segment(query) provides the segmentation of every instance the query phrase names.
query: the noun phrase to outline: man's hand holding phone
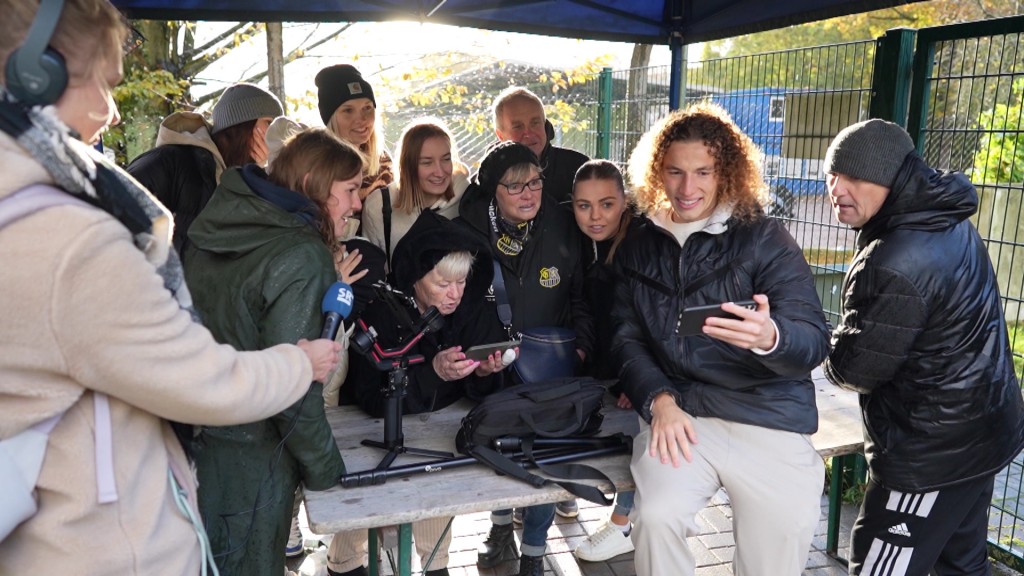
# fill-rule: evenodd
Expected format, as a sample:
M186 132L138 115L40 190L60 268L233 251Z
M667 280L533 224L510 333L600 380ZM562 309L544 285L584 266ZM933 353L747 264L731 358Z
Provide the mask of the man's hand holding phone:
M733 302L725 303L720 306L722 311L732 315L732 318L711 316L705 320L702 332L707 335L722 341L744 349L772 350L775 346L777 338L776 326L770 317L770 308L767 295L757 294L752 297L756 306L753 310Z

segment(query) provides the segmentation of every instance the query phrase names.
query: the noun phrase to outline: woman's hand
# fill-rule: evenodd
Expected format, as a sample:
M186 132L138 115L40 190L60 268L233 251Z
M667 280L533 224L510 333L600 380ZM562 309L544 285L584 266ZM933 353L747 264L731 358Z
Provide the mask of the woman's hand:
M652 420L651 425L651 436L649 453L650 457L659 457L662 463L666 464L670 461L677 469L680 465L680 451L687 462L692 462L692 457L690 445L698 443L691 419L676 403L673 397L667 393L660 393L653 401L651 407Z
M339 359L339 354L342 349L340 344L331 340L325 339L310 340L302 339L297 342L297 346L304 351L312 364L313 374L313 380L322 382L334 368L338 365Z
M511 365L514 361L505 364L503 360L503 351L499 350L488 356L485 360L481 362L474 372L477 377L485 377L502 370L506 367ZM518 357L520 348L516 347L510 350L513 350L517 359Z
M435 372L442 380L447 381L459 380L466 377L481 364L475 360L467 359L460 346L455 346L442 351L435 355L432 362L432 366Z
M722 310L738 316L740 319L732 319L716 317L711 317L706 320L703 329L703 333L714 338L741 348L748 349L770 350L775 346L777 335L775 324L770 320L770 308L767 295L757 294L752 297L757 304L755 311L747 309L730 302L722 305Z
M343 249L337 252L335 256L335 262L336 270L339 276L339 280L347 284L352 285L367 274L369 270L365 269L355 272L354 271L361 261L362 257L358 249L354 249L350 252Z
M615 404L620 408L625 409L632 409L632 405L628 397L625 393L620 393L620 394Z

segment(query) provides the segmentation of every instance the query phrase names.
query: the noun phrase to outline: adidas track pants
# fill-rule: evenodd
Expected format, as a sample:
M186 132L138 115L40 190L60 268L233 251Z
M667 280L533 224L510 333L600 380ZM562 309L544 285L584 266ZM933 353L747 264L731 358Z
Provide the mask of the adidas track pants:
M988 516L994 485L994 475L927 493L905 493L887 489L873 480L869 480L861 509L852 531L851 541L850 574L868 576L915 576L938 575L987 576L991 574L987 551Z

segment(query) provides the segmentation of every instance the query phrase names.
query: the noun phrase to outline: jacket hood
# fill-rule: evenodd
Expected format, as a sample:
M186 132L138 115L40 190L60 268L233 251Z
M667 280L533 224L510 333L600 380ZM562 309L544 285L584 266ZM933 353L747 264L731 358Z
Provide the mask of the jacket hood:
M219 180L225 168L225 163L211 135L211 126L202 115L194 112L176 112L166 117L160 124L156 142L157 147L168 145L183 145L199 147L209 151L213 154L216 162L216 178Z
M417 218L410 229L395 247L392 259L395 288L411 295L413 284L429 272L446 254L457 251L468 251L474 255L474 261L463 298L463 303L477 299L482 299L491 282L493 274L489 248L479 235L431 210L425 210Z
M962 173L933 170L918 154L911 152L903 162L888 196L877 214L866 223L857 242L862 246L885 231L904 229L931 231L947 229L968 218L978 210L978 194L970 180Z
M237 258L271 243L284 236L307 234L320 239L316 229L302 218L267 198L274 194L285 197L302 195L271 183L262 170L253 164L242 168L232 168L225 172L220 184L207 205L190 227L188 237L196 248L231 258Z

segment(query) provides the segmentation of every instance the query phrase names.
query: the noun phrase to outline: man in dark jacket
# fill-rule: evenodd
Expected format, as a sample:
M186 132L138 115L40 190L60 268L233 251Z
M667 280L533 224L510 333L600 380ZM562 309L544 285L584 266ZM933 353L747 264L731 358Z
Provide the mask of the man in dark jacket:
M968 219L977 210L978 195L964 174L934 171L924 163L907 132L894 123L873 119L847 127L836 136L824 157L829 195L837 220L858 230L857 250L843 286L843 317L832 338L833 349L825 365L826 375L836 385L859 392L865 428L865 448L871 476L852 537L850 573L907 575L942 574L990 574L986 545L989 511L995 476L1024 447L1024 407L1012 360L996 277L980 236Z
M697 533L696 515L722 486L727 490L733 508L737 547L733 560L735 574L792 575L802 573L819 518L824 465L806 436L817 430L815 395L810 373L827 355L827 328L809 267L799 247L780 222L763 215L766 187L759 171L757 149L719 106L700 103L670 115L653 127L633 152L629 168L637 205L649 218L624 240L615 259L623 280L615 283L612 353L620 364L620 382L643 421L634 442L631 472L636 483L634 541L636 573L643 576L693 576L696 561L686 539ZM697 334L680 330L686 307L713 304L736 317L707 319ZM752 311L733 302L752 299L758 304Z
M538 157L545 180L543 191L558 203L567 207L571 206L573 180L579 167L590 159L586 155L571 149L552 146L553 127L546 119L543 103L532 91L522 87L509 87L500 93L493 102L494 125L495 133L500 141L515 141L529 148Z

